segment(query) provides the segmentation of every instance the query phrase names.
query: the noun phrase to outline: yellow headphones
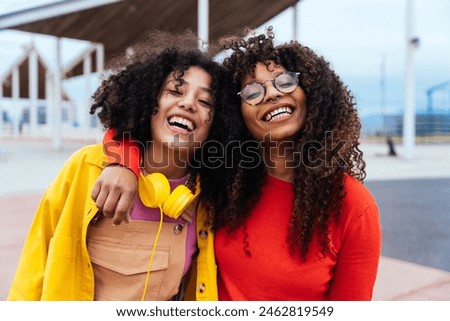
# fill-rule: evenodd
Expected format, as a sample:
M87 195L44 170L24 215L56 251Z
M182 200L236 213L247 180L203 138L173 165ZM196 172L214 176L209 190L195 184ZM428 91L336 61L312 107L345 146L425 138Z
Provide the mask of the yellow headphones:
M146 207L155 208L160 208L167 216L177 219L189 205L198 195L197 188L195 194L185 185L179 185L171 193L169 181L167 179L162 173L153 173L145 176L141 173L139 177L139 195L142 202Z
M143 204L147 207L160 209L160 219L159 226L151 253L144 287L141 299L143 301L146 295L151 268L156 250L156 246L158 242L160 235L163 222L163 213L172 218L178 218L183 212L199 194L199 188L196 188L195 195L186 185L180 185L175 188L171 194L170 189L170 184L166 177L160 173L153 173L145 176L140 172L139 181L139 195Z

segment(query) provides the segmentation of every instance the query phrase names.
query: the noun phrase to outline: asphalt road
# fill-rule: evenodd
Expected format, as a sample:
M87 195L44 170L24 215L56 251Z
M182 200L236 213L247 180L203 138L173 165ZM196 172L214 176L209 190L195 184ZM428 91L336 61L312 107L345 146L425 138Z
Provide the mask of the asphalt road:
M369 181L365 183L374 196L379 206L383 236L382 255L448 271L450 271L450 179L421 179Z

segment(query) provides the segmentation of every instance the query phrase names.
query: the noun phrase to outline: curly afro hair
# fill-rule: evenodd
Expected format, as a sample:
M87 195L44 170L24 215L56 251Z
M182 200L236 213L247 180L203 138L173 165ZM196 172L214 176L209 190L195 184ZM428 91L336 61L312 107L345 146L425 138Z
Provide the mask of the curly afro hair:
M236 93L240 91L243 78L248 74L254 75L257 62L262 62L267 65L272 61L288 70L300 73L299 85L306 95L307 113L304 125L293 142L295 159L293 188L294 194L288 241L292 250L299 254L304 260L308 251L308 246L314 233L318 233L322 248L323 256L328 250L330 221L339 218L344 194L344 177L347 173L362 182L365 177L365 164L362 158L363 154L358 147L361 126L353 96L325 59L317 55L310 49L294 41L279 45L273 43L273 33L270 27L266 33L247 38L235 37L226 38L222 42L225 48L232 50L232 54L223 60L223 65L228 72L231 79L230 87ZM213 203L215 214L215 228L227 227L232 231L243 225L260 196L261 188L265 182L266 172L264 164L257 159L250 166L246 157L246 166L236 166L227 172L221 187L229 193L217 195ZM254 140L246 128L239 128L242 135L240 155L233 155L235 164L242 164L245 156L245 148L257 148L261 143ZM241 103L235 93L233 105L238 110ZM330 148L339 144L339 148ZM301 152L308 149L308 154ZM236 124L243 126L242 121Z
M212 54L201 51L198 47L198 38L190 31L180 34L157 31L148 35L147 40L134 46L130 54L115 58L110 64L109 69L111 73L108 78L104 80L93 96L93 103L90 110L91 115L98 112L98 116L105 128L114 128L116 132L115 139L120 140L124 137L129 137L138 142L138 147L143 148L152 139L150 118L156 111L158 96L165 80L173 71L176 79L181 79L185 71L192 66L196 66L205 70L212 78L212 88L214 115L208 140L225 142L234 137L232 124L237 121L238 116L231 113L230 109L226 108L229 104L226 74L223 67L213 59ZM216 178L217 173L208 168L202 166L206 159L211 159L215 151L202 148L198 150L191 164L193 174L205 172L201 177L201 185L211 186Z

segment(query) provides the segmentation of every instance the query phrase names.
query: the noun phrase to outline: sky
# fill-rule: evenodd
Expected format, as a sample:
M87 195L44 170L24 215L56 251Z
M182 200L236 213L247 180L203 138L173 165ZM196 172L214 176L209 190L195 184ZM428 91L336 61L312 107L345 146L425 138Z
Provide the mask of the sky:
M415 49L413 63L415 90L415 108L419 111L425 110L427 105L426 90L438 84L450 81L450 0L300 0L296 10L290 8L259 28L260 31L271 24L274 28L276 42L285 42L294 38L293 15L297 13L297 40L325 57L347 85L354 95L362 117L383 113L392 114L401 113L404 105L404 90L406 63L406 15L407 1L411 2L414 8L412 34L419 39L419 46ZM31 36L24 32L0 31L0 76L23 52L23 48L33 40L50 65L54 62L55 39L47 36ZM48 0L2 0L0 4L0 15L35 5L53 2ZM83 42L66 40L62 44L63 63L69 62L88 45ZM450 112L450 88L445 89L434 94L434 110L439 111Z
M383 110L387 113L397 113L403 110L404 87L406 64L406 14L407 0L301 0L298 9L298 40L326 58L355 95L361 114L379 113ZM415 101L417 110L424 109L427 104L426 90L431 87L450 80L450 1L446 0L412 0L414 10L412 34L419 39L419 46L414 52L413 66L415 83ZM293 37L292 17L293 10L284 13L285 17L278 17L275 32L284 42ZM446 91L436 93L435 109L450 111L450 87ZM282 31L283 21L287 32Z

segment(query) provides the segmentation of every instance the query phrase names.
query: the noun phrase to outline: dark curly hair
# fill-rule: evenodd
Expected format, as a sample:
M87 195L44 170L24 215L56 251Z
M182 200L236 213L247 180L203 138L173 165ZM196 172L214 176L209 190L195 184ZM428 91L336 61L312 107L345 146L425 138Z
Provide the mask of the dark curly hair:
M129 137L137 141L141 148L145 147L147 142L152 140L150 117L157 112L156 107L159 93L167 76L173 72L176 79L181 79L185 71L192 66L196 66L205 70L212 78L212 86L214 115L208 140L226 141L232 133L229 129L234 121L230 112L225 106L229 105L226 93L226 79L223 67L215 61L212 55L198 49L198 40L192 32L188 31L182 34L155 31L149 34L146 41L135 45L128 51L128 55L117 57L110 63L109 68L112 73L101 85L93 96L93 103L90 110L91 115L98 111L98 116L105 128L114 128L116 132L115 139L119 140L125 137ZM194 173L201 172L202 159L210 157L207 152L200 149L194 158L197 162L191 164ZM209 175L202 175L205 179L205 186L211 185Z
M288 70L300 73L299 84L306 96L307 108L305 124L294 140L294 155L296 155L294 170L294 196L288 241L291 249L297 253L304 259L308 251L308 247L313 235L317 231L321 242L323 256L328 250L329 236L329 225L332 219L339 219L344 195L344 175L349 174L362 182L365 177L365 163L362 158L363 154L358 147L361 126L352 94L323 57L318 56L310 49L294 41L279 45L274 45L272 28L265 33L245 39L240 37L231 37L224 39L222 43L226 49L232 49L232 54L223 60L223 65L230 75L232 90L236 93L240 91L243 78L248 74L254 75L257 62L262 62L268 65L271 60ZM266 176L265 165L258 159L254 158L253 163L249 164L249 159L246 155L246 150L258 148L261 143L254 140L246 128L242 128L241 154L236 155L233 161L242 166L245 157L246 167L238 166L227 171L222 188L228 191L217 196L213 205L215 212L215 228L227 227L232 231L243 225L259 198ZM235 93L233 106L239 110L240 102L238 97ZM344 142L340 148L332 149L339 142Z

